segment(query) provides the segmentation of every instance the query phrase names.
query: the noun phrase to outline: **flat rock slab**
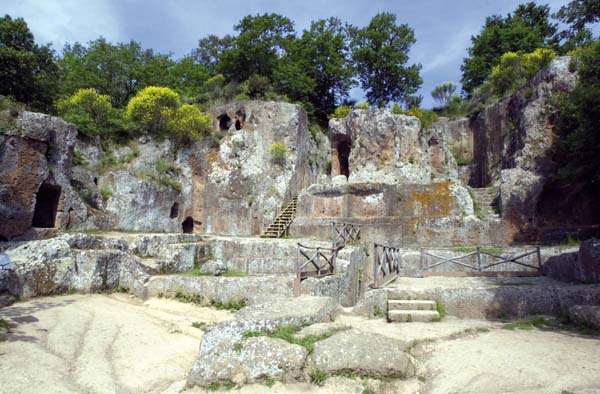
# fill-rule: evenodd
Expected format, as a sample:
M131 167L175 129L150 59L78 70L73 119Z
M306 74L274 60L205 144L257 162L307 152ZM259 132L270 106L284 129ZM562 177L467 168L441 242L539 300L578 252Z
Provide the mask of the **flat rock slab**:
M233 381L237 383L251 383L259 379L271 378L276 380L299 381L306 380L302 368L307 356L307 351L304 347L292 344L280 339L265 337L254 337L245 339L232 345L223 343L207 352L200 354L194 366L194 384L207 385L213 382L224 381Z
M329 323L317 323L303 328L294 336L300 339L304 338L308 336L318 336L330 333L333 333L351 328L347 325L342 323L336 322L331 322Z
M310 367L329 373L351 372L360 375L376 378L392 377L403 378L414 376L415 372L415 364L413 359L406 351L406 344L380 335L362 332L357 330L350 330L340 332L327 339L317 342L313 353L310 357L309 363Z

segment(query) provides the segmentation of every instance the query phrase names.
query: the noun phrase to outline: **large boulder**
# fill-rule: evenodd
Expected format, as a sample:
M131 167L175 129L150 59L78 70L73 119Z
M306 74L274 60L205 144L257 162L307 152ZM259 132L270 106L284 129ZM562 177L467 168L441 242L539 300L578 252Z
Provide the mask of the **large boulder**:
M585 283L600 283L600 239L588 239L581 244L577 261L577 269L575 275L576 279Z
M305 352L295 347L272 340L248 341L243 334L249 331L260 331L268 333L284 326L300 327L311 324L331 321L339 312L339 306L333 299L326 297L305 297L285 299L273 299L267 302L246 307L240 310L232 320L212 326L202 337L198 357L188 375L187 381L189 386L197 385L206 386L215 381L224 380L232 380L240 374L242 381L251 381L261 375L256 372L261 372L265 378L282 379L284 370L291 371L290 376L302 377L296 374L297 367L306 356ZM267 347L275 345L279 368L273 368L271 364L266 363L263 353L268 353ZM233 365L224 372L219 372L223 365ZM251 355L253 349L260 350L259 354ZM246 352L242 352L246 345L249 345ZM251 363L260 363L259 367Z
M372 182L392 184L407 183L428 183L431 176L426 143L421 132L421 123L416 117L394 114L388 109L376 110L354 110L346 118L330 120L329 124L332 149L332 163L333 175L347 175L350 182Z
M127 245L117 240L108 240L80 234L66 234L52 239L26 242L7 249L6 254L12 265L11 275L1 276L0 289L5 289L11 294L27 298L73 291L88 292L115 289L119 286L130 289L139 294L143 291L143 286L153 272L136 258L127 252Z
M316 343L314 351L309 360L309 368L317 369L330 374L341 373L352 373L362 376L377 378L405 378L414 376L416 368L413 358L405 352L407 345L402 342L376 334L366 333L356 330L349 330L340 332L327 339Z
M600 330L600 306L594 305L575 305L568 309L569 315L569 319L575 324L580 327L589 329Z

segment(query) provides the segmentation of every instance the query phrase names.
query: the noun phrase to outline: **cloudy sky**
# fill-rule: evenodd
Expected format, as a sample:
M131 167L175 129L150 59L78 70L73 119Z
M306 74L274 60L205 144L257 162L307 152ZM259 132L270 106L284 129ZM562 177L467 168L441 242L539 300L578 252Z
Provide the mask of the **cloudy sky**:
M449 81L460 82L460 66L470 44L470 37L478 33L487 16L494 14L506 15L526 0L281 0L57 0L0 0L0 12L25 19L39 43L52 43L55 49L60 50L65 43L84 42L103 36L112 42L135 40L150 48L162 53L172 52L176 58L186 55L196 46L198 39L210 34L224 35L232 32L232 28L244 15L271 12L280 13L293 20L297 31L307 28L312 20L335 16L356 26L365 26L375 14L382 11L395 13L399 22L408 24L414 29L417 41L410 54L412 62L421 63L423 67L421 74L424 81L420 94L425 97L424 106L429 107L434 104L429 92L441 82ZM548 0L536 3L549 5L554 12L569 0ZM353 89L352 96L356 99L362 99L360 89Z

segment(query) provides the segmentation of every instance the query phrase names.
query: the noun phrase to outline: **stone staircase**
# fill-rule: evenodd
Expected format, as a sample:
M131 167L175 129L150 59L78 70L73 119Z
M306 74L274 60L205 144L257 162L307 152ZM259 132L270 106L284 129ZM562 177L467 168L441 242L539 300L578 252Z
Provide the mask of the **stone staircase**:
M431 300L417 300L395 299L388 299L388 322L432 322L440 320L440 315L437 309L436 302ZM387 297L393 297L391 292Z
M500 215L495 211L493 204L495 198L497 194L495 188L491 187L485 188L469 188L469 192L473 200L475 212L476 216L483 220L490 219L499 219Z
M279 214L263 233L261 236L263 238L280 238L287 234L288 229L295 217L297 208L298 196L294 196L289 203Z

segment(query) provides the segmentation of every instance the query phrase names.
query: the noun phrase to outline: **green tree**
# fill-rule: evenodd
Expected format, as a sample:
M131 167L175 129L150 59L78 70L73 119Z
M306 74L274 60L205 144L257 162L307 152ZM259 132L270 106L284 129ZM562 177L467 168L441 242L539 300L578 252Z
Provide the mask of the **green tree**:
M469 57L465 58L461 67L463 91L470 96L474 89L483 83L488 77L493 67L498 64L502 55L507 52L532 52L538 48L556 46L555 34L557 30L556 24L551 23L549 7L545 5L537 5L532 2L518 6L515 12L504 17L496 15L488 17L480 33L476 36L471 37L472 46L468 50Z
M50 112L52 108L52 102L57 86L59 71L54 61L54 53L49 46L40 46L34 43L34 37L23 18L12 19L9 15L5 15L0 21L0 94L9 96L20 102L30 105L34 109Z
M600 1L596 0L572 0L569 4L562 6L558 12L552 16L570 27L566 30L562 31L558 33L558 38L563 41L563 52L572 50L576 47L586 44L592 39L592 34L588 27L591 24L600 22Z
M413 30L406 24L396 25L396 15L388 13L380 13L373 17L368 26L360 29L356 28L351 28L352 46L352 54L358 74L361 86L366 92L367 99L379 107L384 107L389 101L399 101L416 92L422 82L419 73L422 65L406 65L409 59L408 53L415 40Z
M243 18L233 29L239 33L233 40L230 46L221 53L216 67L227 79L242 82L256 74L273 80L273 74L279 60L286 52L290 44L294 39L294 30L292 21L284 16L273 14L249 15Z
M56 104L59 115L67 121L75 123L81 131L91 134L100 134L108 128L109 116L113 109L110 101L110 97L106 95L100 95L92 88L81 89L71 96L66 98L59 99Z
M223 37L219 37L215 35L210 35L199 40L198 47L192 51L192 57L194 57L197 63L205 67L211 75L218 73L220 59L224 52L232 48L235 39L230 34Z
M600 130L598 126L600 122L600 40L595 40L590 46L580 51L577 56L578 72L578 83L572 91L559 96L558 101L559 116L556 123L556 128L560 137L558 153L559 177L562 181L572 185L576 185L578 189L592 189L596 196L600 196Z
M444 82L433 89L431 93L432 97L443 107L448 106L452 102L454 93L455 93L457 86L452 82Z
M122 107L141 89L147 86L175 86L173 69L175 62L170 59L170 55L155 54L151 49L143 49L140 43L135 42L111 44L103 38L89 42L87 46L77 43L65 46L61 58L58 62L63 72L61 84L63 94L70 95L79 89L92 87L102 94L110 95L114 107Z
M348 93L353 84L354 71L351 64L348 31L339 18L322 19L312 22L310 28L304 31L302 35L297 41L297 45L292 47L291 62L302 66L300 72L310 79L309 83L304 82L306 89L306 97L314 109L316 118L322 124L326 125L328 115L333 112L338 105L348 98Z

